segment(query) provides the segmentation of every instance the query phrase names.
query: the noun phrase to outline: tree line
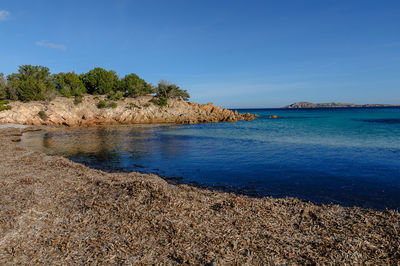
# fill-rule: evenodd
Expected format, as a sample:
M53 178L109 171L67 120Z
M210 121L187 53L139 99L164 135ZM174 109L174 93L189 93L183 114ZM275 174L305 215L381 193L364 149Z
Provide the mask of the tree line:
M82 98L85 94L100 95L107 95L108 99L113 100L119 100L125 97L136 97L153 93L156 97L153 102L160 105L166 105L168 98L180 98L186 101L191 97L186 90L181 89L176 85L166 81L160 81L157 86L148 83L137 75L133 73L126 75L121 79L115 71L97 67L85 73L79 74L72 72L52 74L48 68L44 66L22 65L18 69L18 73L13 73L6 76L0 72L0 100L17 100L25 102L34 101L49 101L53 99L57 96L61 96L69 98L74 97L76 103L82 102Z

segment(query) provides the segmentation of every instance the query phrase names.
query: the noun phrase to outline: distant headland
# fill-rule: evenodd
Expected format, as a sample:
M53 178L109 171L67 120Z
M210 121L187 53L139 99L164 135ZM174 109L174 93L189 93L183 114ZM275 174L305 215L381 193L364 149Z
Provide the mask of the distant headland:
M363 104L343 103L338 102L322 103L301 102L295 102L295 103L282 107L285 108L291 109L308 108L355 108L382 107L399 107L400 105L379 104Z

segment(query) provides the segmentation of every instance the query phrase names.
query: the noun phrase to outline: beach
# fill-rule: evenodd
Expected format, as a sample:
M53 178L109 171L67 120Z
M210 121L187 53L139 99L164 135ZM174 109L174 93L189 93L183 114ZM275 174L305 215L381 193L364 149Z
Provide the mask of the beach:
M400 214L393 210L377 211L369 209L342 207L338 205L318 205L293 198L254 198L193 187L188 185L172 185L156 175L133 173L109 173L92 169L59 156L50 156L15 145L22 133L33 128L0 129L0 195L2 199L0 211L0 264L7 264L208 264L220 265L233 264L375 264L397 264L400 258L399 244Z

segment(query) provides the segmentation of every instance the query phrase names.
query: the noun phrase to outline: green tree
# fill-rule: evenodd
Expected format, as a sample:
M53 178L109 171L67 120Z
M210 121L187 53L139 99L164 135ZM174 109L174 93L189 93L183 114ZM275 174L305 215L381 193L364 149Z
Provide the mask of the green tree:
M181 98L186 101L190 98L190 97L189 93L185 90L181 89L176 85L167 81L163 80L161 80L158 84L157 90L156 93L156 97L161 98Z
M127 97L135 97L143 95L146 95L154 92L152 86L142 79L137 75L133 73L129 74L127 74L121 81L121 88L124 92Z
M119 87L120 83L119 79L116 73L112 70L108 71L102 68L98 67L91 70L82 76L83 82L87 89L88 93L93 94L106 94L112 91L117 91Z
M6 99L7 97L6 85L6 80L3 73L0 73L0 100L2 99Z
M54 83L55 81L57 91L63 96L69 98L73 96L83 96L86 92L86 88L79 76L75 73L73 72L69 72L67 73L59 73L54 75Z
M50 73L49 68L42 66L23 65L19 67L18 73L14 73L8 76L7 77L7 88L9 96L12 100L15 97L22 101L41 100L49 100L55 97L55 85L52 81Z

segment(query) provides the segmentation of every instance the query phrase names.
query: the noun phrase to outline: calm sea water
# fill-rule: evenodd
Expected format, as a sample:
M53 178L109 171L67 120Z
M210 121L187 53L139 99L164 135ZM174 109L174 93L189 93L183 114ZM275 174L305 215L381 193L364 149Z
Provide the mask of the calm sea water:
M25 135L21 144L47 153L66 156L72 160L92 167L110 171L137 171L158 174L165 177L173 177L181 182L242 193L254 196L271 196L280 197L291 196L320 203L336 203L348 206L400 209L400 108L377 108L375 109L336 109L286 110L282 109L238 110L257 114L261 117L251 122L184 125L113 126L98 128L88 128L66 129L49 133L33 132ZM277 115L279 119L269 119L269 115Z

